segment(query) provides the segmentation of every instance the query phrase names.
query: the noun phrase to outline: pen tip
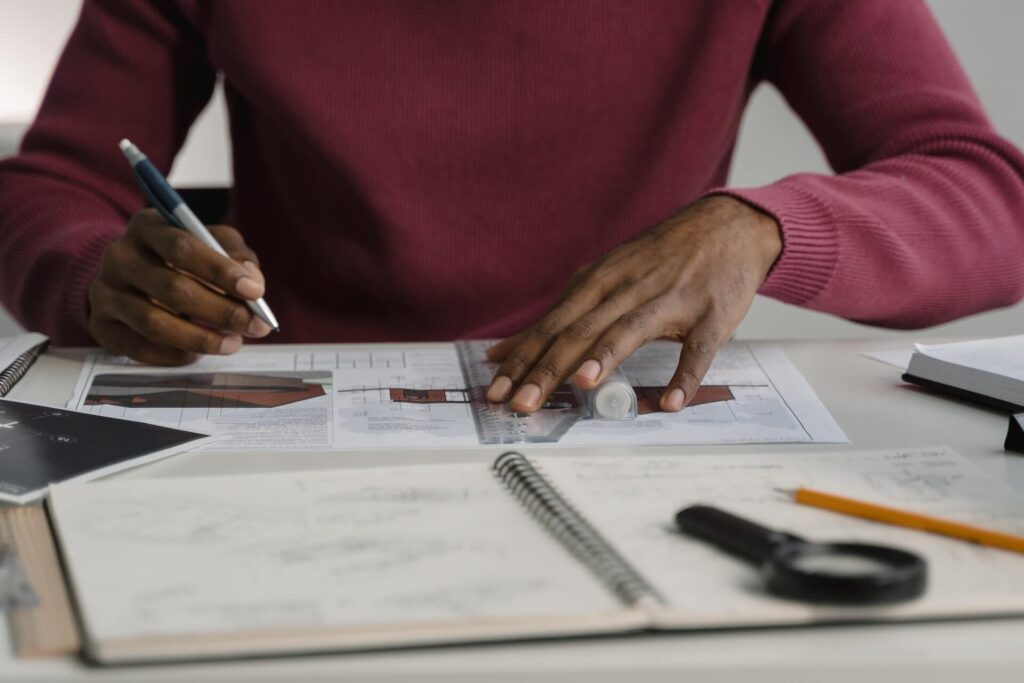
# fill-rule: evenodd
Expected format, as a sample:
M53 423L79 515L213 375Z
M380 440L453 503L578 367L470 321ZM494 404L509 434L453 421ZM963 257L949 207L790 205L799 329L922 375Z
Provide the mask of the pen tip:
M126 151L134 145L130 142L126 137L119 142L119 147L122 152Z

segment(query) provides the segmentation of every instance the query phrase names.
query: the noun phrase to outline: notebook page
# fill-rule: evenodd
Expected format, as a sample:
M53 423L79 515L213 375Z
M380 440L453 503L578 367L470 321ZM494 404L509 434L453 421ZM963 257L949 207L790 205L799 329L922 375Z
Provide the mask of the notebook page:
M962 541L867 521L800 505L774 489L807 487L1017 534L1024 533L1024 500L950 449L936 448L914 450L791 454L563 459L537 459L544 474L664 596L672 611L661 619L662 625L687 626L794 623L828 618L902 618L997 613L1024 613L1024 555L973 545ZM764 591L758 570L676 531L673 517L680 508L699 503L715 505L768 527L789 531L810 540L878 543L908 548L923 555L929 563L929 588L922 599L896 606L852 609L813 607L773 597Z
M552 617L622 611L622 606L520 507L483 463L202 478L105 481L89 485L53 487L51 499L60 539L92 642L145 637L316 630L323 628Z
M916 345L918 352L939 360L965 367L990 373L994 375L1024 381L1024 335L936 345Z
M16 361L20 356L41 344L47 342L47 337L38 333L27 333L13 336L0 337L0 371L4 370Z

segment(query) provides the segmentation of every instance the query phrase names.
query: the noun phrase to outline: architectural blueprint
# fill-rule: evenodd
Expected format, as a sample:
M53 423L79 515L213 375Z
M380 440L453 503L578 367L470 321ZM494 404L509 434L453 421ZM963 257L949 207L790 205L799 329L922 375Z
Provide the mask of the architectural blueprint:
M455 344L434 344L362 346L310 351L247 349L232 357L205 357L184 369L147 368L121 358L94 356L87 361L69 406L84 411L181 427L225 437L209 447L220 449L333 449L466 447L481 444L472 395ZM557 437L557 443L572 446L615 444L650 445L794 442L845 442L847 438L804 379L776 346L731 344L720 350L691 406L676 415L657 411L657 400L678 362L680 345L658 341L639 350L621 366L637 394L641 414L634 420L578 420ZM556 392L542 410L549 414L574 410L574 394L567 387Z

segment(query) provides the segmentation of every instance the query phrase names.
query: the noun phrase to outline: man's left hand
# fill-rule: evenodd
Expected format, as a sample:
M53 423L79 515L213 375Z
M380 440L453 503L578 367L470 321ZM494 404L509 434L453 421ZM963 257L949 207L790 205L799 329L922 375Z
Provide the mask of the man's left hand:
M728 196L711 196L696 202L676 216L659 224L577 272L557 304L530 328L498 343L488 351L489 359L502 362L486 394L493 403L511 400L511 408L522 413L536 411L569 376L579 388L593 388L634 351L650 340L662 338L683 342L679 363L659 402L663 411L680 411L693 398L719 347L731 337L752 303L753 297L783 248L779 226L771 216Z

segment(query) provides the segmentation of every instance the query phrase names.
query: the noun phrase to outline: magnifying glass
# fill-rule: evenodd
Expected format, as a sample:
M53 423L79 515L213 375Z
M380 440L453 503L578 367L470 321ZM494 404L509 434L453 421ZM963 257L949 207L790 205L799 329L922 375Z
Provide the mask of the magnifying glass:
M815 543L785 532L770 529L710 506L698 505L679 510L675 518L677 526L686 534L705 541L761 569L768 591L779 596L809 602L860 604L876 604L906 601L920 596L926 587L927 573L924 559L913 553L887 546L855 543Z

